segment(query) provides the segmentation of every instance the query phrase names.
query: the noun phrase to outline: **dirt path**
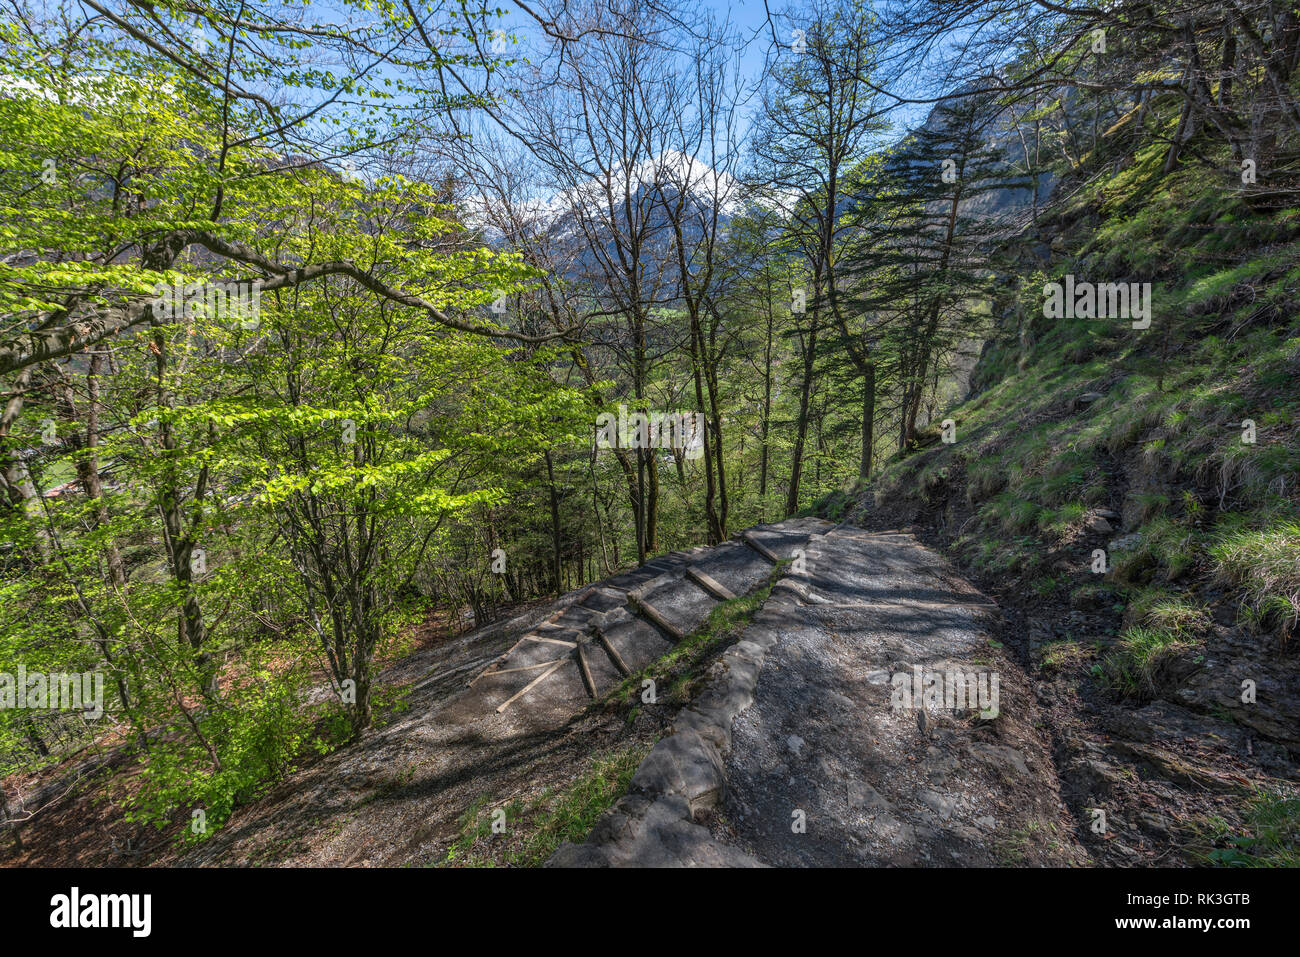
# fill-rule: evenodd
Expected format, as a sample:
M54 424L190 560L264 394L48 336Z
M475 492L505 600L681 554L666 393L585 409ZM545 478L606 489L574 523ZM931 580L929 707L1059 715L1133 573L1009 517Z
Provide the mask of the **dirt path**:
M905 534L873 534L842 526L809 539L802 568L794 566L718 670L712 699L686 710L638 770L629 793L581 846L561 848L554 865L755 863L779 866L950 866L1067 864L1084 861L1060 795L1035 697L1019 670L1000 648L996 608L937 555ZM952 687L959 675L973 684L976 697L925 702L930 675Z
M352 746L317 759L237 815L209 841L186 853L163 852L147 864L371 866L439 863L464 830L466 812L562 790L612 750L646 752L627 793L580 846L566 845L551 859L555 864L730 865L951 865L1060 863L1081 860L1060 800L1035 697L999 644L996 608L936 555L905 534L870 533L813 518L759 527L714 548L672 553L521 616L428 648L388 669L385 685L410 687L406 708ZM642 707L634 723L619 709L587 706L620 686L626 673L651 665L725 600L766 584L778 560L795 559L740 639L713 662L705 689L680 713L665 705ZM977 699L963 709L895 707L894 675L912 678L914 666L924 674L981 676L999 714L980 718Z

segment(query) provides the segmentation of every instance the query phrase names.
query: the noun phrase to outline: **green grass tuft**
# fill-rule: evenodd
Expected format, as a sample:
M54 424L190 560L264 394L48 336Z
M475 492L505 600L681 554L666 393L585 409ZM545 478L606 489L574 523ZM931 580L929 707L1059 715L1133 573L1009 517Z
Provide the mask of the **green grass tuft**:
M1226 534L1221 541L1209 549L1218 577L1241 587L1258 612L1274 623L1284 639L1300 621L1300 524L1288 522L1265 529L1245 529Z
M1260 788L1247 803L1244 818L1246 833L1239 833L1220 819L1213 819L1200 829L1202 837L1212 844L1227 844L1197 855L1206 863L1219 866L1264 868L1281 867L1293 868L1300 867L1300 796Z

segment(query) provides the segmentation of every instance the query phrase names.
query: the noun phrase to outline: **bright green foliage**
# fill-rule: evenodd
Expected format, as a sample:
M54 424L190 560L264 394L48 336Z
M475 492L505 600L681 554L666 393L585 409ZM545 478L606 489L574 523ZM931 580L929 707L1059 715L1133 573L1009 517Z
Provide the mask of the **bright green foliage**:
M166 56L89 30L61 50L6 24L0 103L0 324L14 403L2 431L0 671L99 672L108 716L87 725L76 714L0 711L0 772L38 765L110 728L137 748L145 769L131 815L162 825L184 807L201 813L183 834L201 840L270 782L287 774L315 734L314 719L343 715L350 738L370 724L373 665L430 598L430 571L459 529L478 525L485 510L504 507L545 450L585 433L579 393L553 384L550 353L448 328L443 316L481 330L494 327L484 305L530 287L534 274L515 255L485 247L459 225L445 186L400 175L342 176L323 160L392 144L414 145L414 104L436 100L409 83L390 93L375 78L345 77L307 67L312 45L334 49L362 38L331 27L310 41L290 30L249 36L229 74L247 97L200 80ZM93 336L32 363L21 335L51 329L94 309L115 324L112 336ZM297 88L300 102L267 109L253 90ZM164 290L182 292L181 310L142 310ZM397 29L405 15L384 7L377 30ZM213 287L239 294L246 311L233 311ZM225 14L260 17L238 3ZM184 19L165 3L158 16Z

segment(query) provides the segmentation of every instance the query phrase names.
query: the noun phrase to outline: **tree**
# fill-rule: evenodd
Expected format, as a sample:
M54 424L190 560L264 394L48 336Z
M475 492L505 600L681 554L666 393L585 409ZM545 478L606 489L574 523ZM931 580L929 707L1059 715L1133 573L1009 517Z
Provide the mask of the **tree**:
M867 155L873 137L885 128L872 91L863 80L871 74L875 57L872 38L874 19L864 4L855 2L846 9L817 2L797 29L795 44L773 64L755 142L756 173L772 200L782 205L789 217L784 231L791 248L802 259L811 288L796 291L801 307L793 327L802 361L800 397L786 506L787 514L797 510L808 425L814 390L818 338L830 324L840 335L866 385L864 389L863 460L869 470L874 368L870 356L847 331L847 317L841 303L838 261L853 228L846 211L845 179Z
M856 286L853 305L867 314L891 317L889 337L901 389L900 450L910 449L915 440L917 420L935 365L963 340L977 336L976 315L970 304L986 290L991 267L992 240L1000 234L1001 225L977 206L980 198L996 190L1023 188L1023 180L1007 177L1007 162L1000 149L990 144L990 133L999 111L989 97L973 96L940 106L925 123L889 154L876 187L861 199L866 239L856 251L852 265L846 267Z
M6 26L0 170L0 365L7 389L0 426L6 613L0 620L0 649L47 671L103 671L110 680L109 720L127 719L148 759L135 813L159 822L181 804L204 806L213 823L291 765L312 721L298 698L318 662L343 694L346 740L370 722L372 663L405 614L410 583L441 528L504 496L511 470L539 463L550 445L571 439L574 396L500 342L528 343L541 364L554 359L539 346L557 336L524 334L496 323L488 307L497 289L524 290L533 274L517 256L487 250L448 216L435 184L337 169L340 151L381 161L385 149L418 144L418 126L384 110L382 84L365 81L374 59L351 60L357 73L342 78L306 66L303 42L362 54L373 34L270 21L237 5L202 8L201 22L227 40L224 60L200 43L169 45L184 20L181 9L128 7L87 22L30 17ZM74 726L56 714L47 726L26 728L33 762L59 757L49 743ZM287 89L303 83L295 106L276 106L251 87L264 82ZM430 53L411 70L446 65ZM374 29L407 31L390 17ZM146 16L154 33L136 36Z

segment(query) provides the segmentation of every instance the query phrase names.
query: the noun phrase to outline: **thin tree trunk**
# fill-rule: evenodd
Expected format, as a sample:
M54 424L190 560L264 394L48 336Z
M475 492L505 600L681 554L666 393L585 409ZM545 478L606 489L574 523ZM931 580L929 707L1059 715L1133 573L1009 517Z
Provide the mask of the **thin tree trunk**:
M558 497L554 479L552 458L549 449L543 453L547 470L552 534L552 571L556 594L562 594L561 579L561 539Z
M870 478L873 457L874 443L875 387L875 366L872 362L863 378L863 397L861 431L861 451L859 469L859 478L865 482Z
M800 485L803 465L802 461L809 422L809 411L811 392L813 385L813 374L818 323L817 306L814 304L814 317L803 355L803 379L801 384L800 401L792 459L790 485L787 493L786 514L792 516L798 509Z

